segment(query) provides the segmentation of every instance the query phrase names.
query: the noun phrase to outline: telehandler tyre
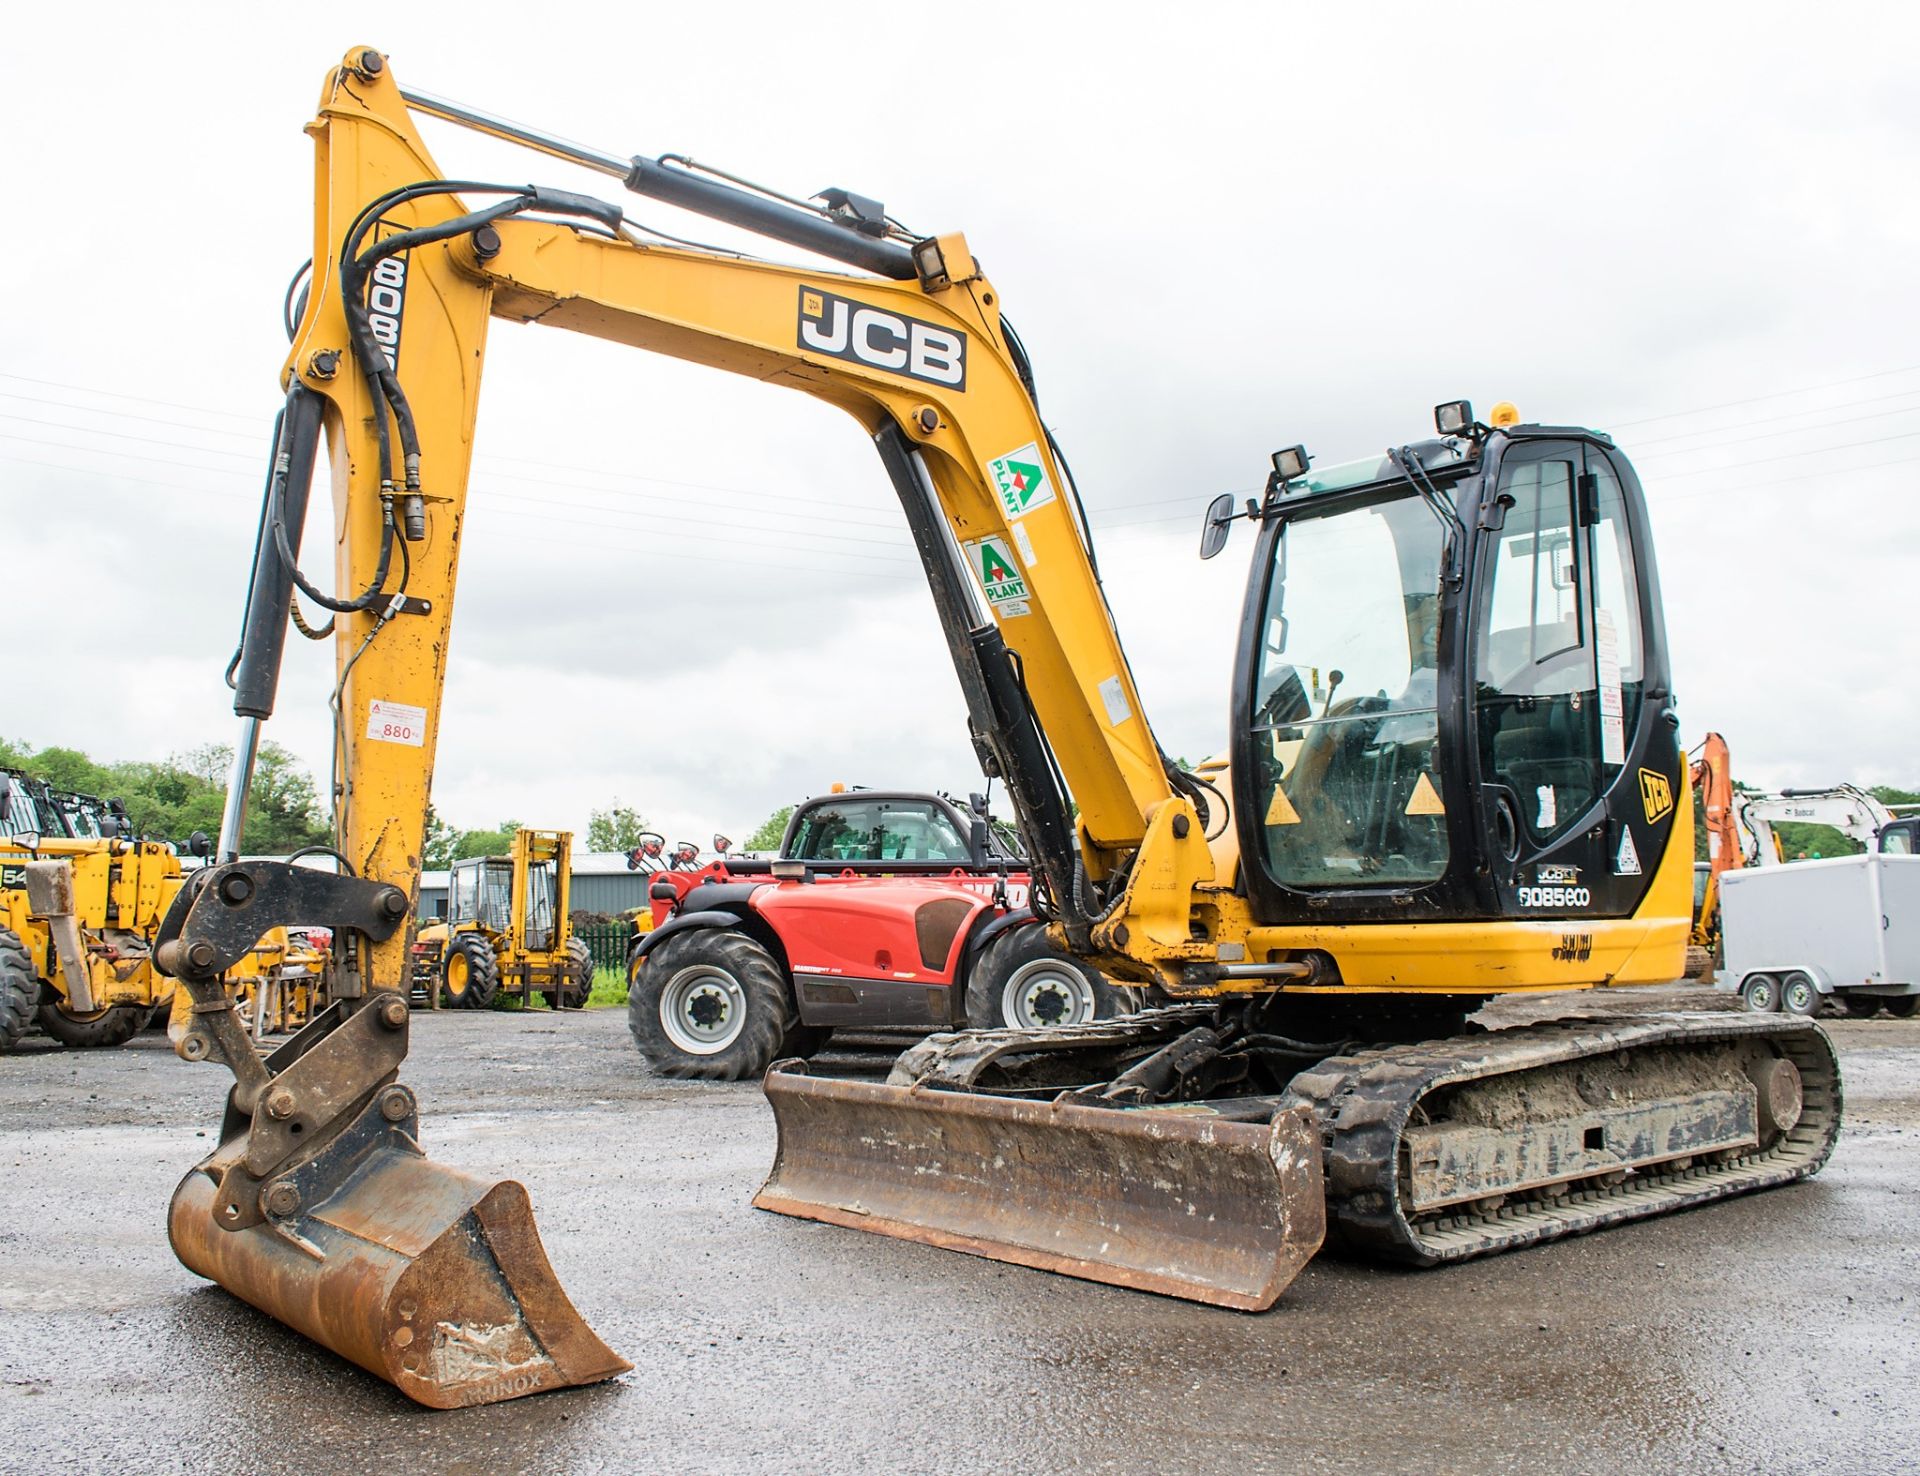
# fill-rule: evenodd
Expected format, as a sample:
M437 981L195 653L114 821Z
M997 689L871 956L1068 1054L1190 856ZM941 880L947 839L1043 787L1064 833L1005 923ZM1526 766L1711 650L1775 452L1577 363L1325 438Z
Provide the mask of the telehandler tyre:
M38 1010L38 1022L45 1033L63 1045L74 1048L108 1048L123 1045L142 1029L149 1012L148 1007L137 1005L112 1006L84 1015L70 1013L62 1004L42 1004Z
M966 1000L969 1025L977 1029L1033 1029L1112 1017L1124 1011L1124 1001L1098 971L1054 949L1043 926L1019 926L992 940L976 965L967 985Z
M550 1009L583 1009L593 987L594 967L589 947L583 939L570 938L567 945L569 960L569 976L560 989L542 990L542 996Z
M18 937L9 930L0 929L0 1054L12 1050L33 1020L40 991L40 984L28 951Z
M499 988L498 963L490 943L479 933L462 933L449 941L442 964L442 1002L446 1008L486 1009Z
M742 933L704 928L668 938L630 972L629 1027L639 1051L661 1075L682 1079L737 1080L760 1076L778 1056L796 1019L784 973L765 949Z

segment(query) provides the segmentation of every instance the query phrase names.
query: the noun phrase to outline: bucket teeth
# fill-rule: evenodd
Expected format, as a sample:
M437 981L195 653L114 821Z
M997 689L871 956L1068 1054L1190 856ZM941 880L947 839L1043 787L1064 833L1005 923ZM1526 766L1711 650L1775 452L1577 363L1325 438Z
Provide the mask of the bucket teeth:
M1202 1109L1119 1110L813 1077L776 1067L764 1081L780 1134L775 1164L753 1203L760 1208L1115 1285L1254 1312L1269 1308L1319 1248L1325 1229L1319 1146L1311 1112L1288 1107L1268 1123L1229 1122Z
M265 1220L242 1230L220 1229L215 1220L217 1186L203 1164L180 1182L169 1209L169 1238L184 1265L431 1408L455 1408L497 1402L541 1391L603 1381L632 1367L598 1338L570 1302L548 1262L524 1187L515 1181L490 1182L432 1162L394 1131L364 1155L330 1193L308 1204L291 1178Z

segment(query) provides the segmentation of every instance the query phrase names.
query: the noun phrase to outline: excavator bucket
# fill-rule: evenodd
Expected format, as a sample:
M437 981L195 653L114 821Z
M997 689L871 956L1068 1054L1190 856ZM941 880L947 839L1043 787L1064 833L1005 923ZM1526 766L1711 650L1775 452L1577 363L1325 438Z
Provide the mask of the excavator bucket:
M185 1176L170 1202L169 1233L175 1253L190 1269L432 1408L454 1408L498 1402L536 1392L606 1380L632 1367L600 1341L570 1302L552 1270L535 1226L526 1189L516 1181L489 1182L429 1161L414 1146L411 1121L390 1124L372 1108L342 1134L350 1150L267 1187L267 1218L234 1230L219 1223L231 1206L220 1182L243 1168L218 1153Z
M755 1207L1087 1279L1242 1310L1268 1309L1319 1249L1326 1229L1319 1143L1310 1110L1292 1106L1265 1123L1231 1122L1199 1108L1115 1109L809 1076L783 1062L769 1071L763 1086L779 1127L776 1160Z

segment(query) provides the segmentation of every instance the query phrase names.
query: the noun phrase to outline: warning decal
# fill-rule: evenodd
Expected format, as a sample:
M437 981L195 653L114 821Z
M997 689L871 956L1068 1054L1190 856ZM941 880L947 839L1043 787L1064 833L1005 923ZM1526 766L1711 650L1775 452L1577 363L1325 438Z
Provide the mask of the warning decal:
M1444 805L1427 772L1421 771L1403 812L1409 815L1445 815Z
M1621 876L1636 876L1641 874L1641 866L1630 828L1623 828L1621 840L1615 859L1614 874Z
M1011 551L1002 540L991 536L964 545L971 566L989 602L1002 617L1023 616L1030 613L1030 591Z
M1266 824L1273 826L1299 824L1301 819L1282 788L1276 786L1266 817Z
M989 469L1009 518L1018 519L1033 509L1055 500L1054 488L1046 474L1036 443L1031 443L989 462Z

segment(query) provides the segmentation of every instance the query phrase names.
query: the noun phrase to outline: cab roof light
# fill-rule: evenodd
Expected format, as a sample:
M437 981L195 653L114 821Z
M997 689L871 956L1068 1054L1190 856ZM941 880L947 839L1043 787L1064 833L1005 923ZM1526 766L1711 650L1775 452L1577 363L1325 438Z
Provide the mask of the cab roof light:
M1458 436L1470 434L1475 424L1471 401L1463 399L1441 403L1434 407L1434 423L1439 434L1443 436Z
M1305 476L1311 459L1303 445L1298 444L1273 453L1271 459L1274 474L1280 483L1291 482Z

